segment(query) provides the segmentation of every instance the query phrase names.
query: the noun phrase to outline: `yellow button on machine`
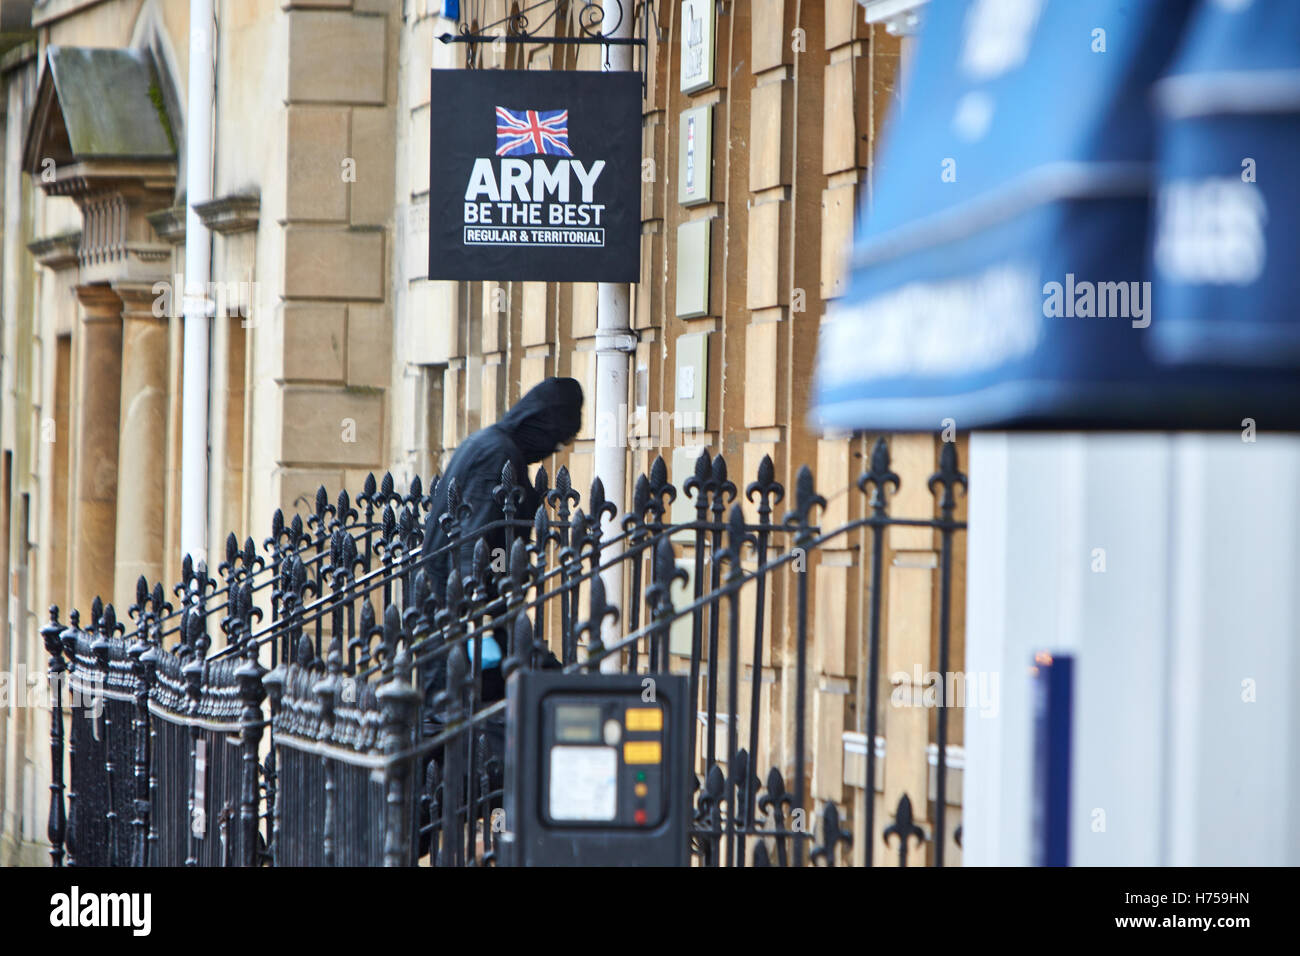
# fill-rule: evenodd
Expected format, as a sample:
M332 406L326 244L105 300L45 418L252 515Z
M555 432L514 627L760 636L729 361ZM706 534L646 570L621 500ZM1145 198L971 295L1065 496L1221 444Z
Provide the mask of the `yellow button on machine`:
M628 708L625 713L626 729L631 732L644 731L659 731L663 729L663 710L658 707L650 707L646 708Z
M644 783L637 783L634 788L635 795L638 797L645 797L648 792L648 786Z
M662 762L662 750L660 741L625 741L624 746L624 762L629 765L638 764L656 764Z

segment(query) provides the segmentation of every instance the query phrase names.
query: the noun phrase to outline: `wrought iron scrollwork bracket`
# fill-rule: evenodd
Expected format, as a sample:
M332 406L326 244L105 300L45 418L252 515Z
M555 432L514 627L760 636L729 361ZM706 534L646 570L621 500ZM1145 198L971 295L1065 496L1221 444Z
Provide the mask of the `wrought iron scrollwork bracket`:
M576 16L576 32L568 35L556 33L554 25L550 34L540 33L549 24L558 23L558 14L576 5L575 0L540 0L507 16L487 24L479 24L462 13L455 33L443 33L438 38L443 44L458 43L468 44L466 68L473 69L479 66L477 51L480 45L506 44L631 46L642 48L640 68L643 95L646 91L649 30L653 22L657 28L653 0L613 0L612 6L618 16L610 23L606 22L610 15L601 0L582 0ZM631 6L633 18L639 15L643 22L640 36L622 37L607 35L616 31L627 13L625 6ZM535 27L531 20L545 12Z

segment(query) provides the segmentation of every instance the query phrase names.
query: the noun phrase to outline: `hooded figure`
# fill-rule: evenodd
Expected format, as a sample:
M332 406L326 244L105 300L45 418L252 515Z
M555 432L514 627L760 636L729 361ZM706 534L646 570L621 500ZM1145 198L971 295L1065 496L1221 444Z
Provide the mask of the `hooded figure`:
M505 527L477 534L486 525L504 520L504 512L494 493L506 461L512 462L517 484L525 493L514 518L523 523L515 528L514 538L529 541L536 509L541 503L528 474L527 466L541 461L572 440L581 429L583 394L580 384L572 378L548 378L530 390L499 422L473 433L456 449L434 493L431 514L439 517L447 511L447 491L453 478L470 513L458 529L463 541L457 574L471 573L474 547L480 537L486 541L490 554L506 545ZM483 704L505 697L501 666L506 646L504 628L484 638L481 654ZM423 734L432 737L445 726L446 716L435 704L436 694L445 687L446 657L441 657L424 671ZM501 770L505 752L504 716L486 720L479 732L486 738L489 756L496 758L488 787L493 791L502 785ZM455 555L446 551L432 556L425 565L439 594L444 593ZM422 807L420 856L429 849L427 807ZM449 542L439 523L429 550L437 551ZM557 668L561 663L551 654L540 666ZM442 748L435 749L426 761L442 762ZM474 652L472 639L467 649L472 663Z
M507 460L513 464L517 484L525 491L515 517L526 523L515 530L515 538L530 539L531 523L540 502L528 475L527 466L541 461L572 440L581 429L583 394L580 384L572 378L547 378L529 391L499 422L473 433L456 450L437 487L430 512L438 517L447 511L447 491L454 478L464 501L471 513L458 530L462 537L460 573L470 574L475 544L479 537L485 538L490 554L506 545L503 526L479 536L475 531L506 516L492 491L500 484L502 470ZM429 563L430 581L440 595L444 591L452 565L450 551L435 555ZM440 525L432 542L434 551L446 545L448 540Z

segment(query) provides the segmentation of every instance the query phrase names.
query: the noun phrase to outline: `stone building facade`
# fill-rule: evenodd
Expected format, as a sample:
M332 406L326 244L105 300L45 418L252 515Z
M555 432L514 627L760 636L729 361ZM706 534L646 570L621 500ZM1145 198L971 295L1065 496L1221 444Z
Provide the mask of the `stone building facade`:
M208 542L264 537L274 508L308 508L317 487L359 489L367 473L390 470L398 484L434 473L459 443L547 375L573 375L594 395L597 289L594 284L430 282L427 278L430 68L464 66L468 48L437 39L458 28L436 0L217 0L213 199L197 210L213 236ZM0 73L4 152L2 290L3 591L0 660L38 681L46 663L38 632L47 606L87 608L96 594L130 606L137 577L173 582L180 567L181 292L185 250L185 112L190 30L188 0L29 0L30 25L12 26L8 1ZM870 197L876 136L897 90L903 40L889 24L869 22L856 0L658 0L646 50L641 281L632 288L632 322L637 338L627 401L629 476L636 477L661 453L679 485L702 447L724 454L738 483L768 454L788 489L801 463L814 466L828 528L862 514L863 500L853 489L875 435L819 436L805 421L818 329L826 302L840 293L855 207ZM863 753L861 636L867 584L858 540L822 554L814 573L809 793L860 815ZM936 535L925 529L892 529L887 544L884 673L931 671L937 632ZM0 862L40 862L48 775L48 714L13 702L0 712ZM888 677L883 677L877 820L886 820L902 793L932 792L933 711L889 708ZM937 438L892 435L898 513L930 518L935 508L924 481L936 469ZM779 640L762 672L767 758L789 762L793 665ZM600 69L600 47L494 44L476 47L477 68ZM684 116L709 134L708 193L678 201ZM961 860L950 833L959 820L962 721L950 721L948 861ZM699 67L698 24L684 22L683 10L710 21L712 77L683 93L683 56ZM593 478L594 415L572 450L547 466L567 465L579 490ZM699 371L703 418L677 416L679 367L690 362ZM955 571L953 668L961 669L964 550ZM777 586L770 620L789 622L793 599ZM504 18L505 2L470 3L487 24ZM557 27L572 30L580 3L561 9ZM606 490L626 505L629 488Z

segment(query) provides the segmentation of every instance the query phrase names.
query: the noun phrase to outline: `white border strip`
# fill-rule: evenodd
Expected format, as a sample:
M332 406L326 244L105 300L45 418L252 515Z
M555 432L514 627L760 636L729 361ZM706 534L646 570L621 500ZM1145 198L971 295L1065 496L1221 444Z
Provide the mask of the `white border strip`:
M227 734L238 734L242 732L243 726L242 721L237 723L226 723L205 719L178 715L160 706L151 698L148 703L148 709L150 713L178 726L197 727Z
M390 757L386 755L372 756L344 749L335 745L317 741L309 741L289 734L276 734L275 741L276 746L284 746L297 752L315 754L337 760L348 765L381 770L385 769L391 764L411 757L408 751Z
M1147 162L1086 162L1064 161L1043 165L966 202L897 227L886 233L866 239L851 255L853 269L865 268L881 262L960 240L990 228L1036 207L1061 200L1143 196L1150 190L1152 165Z
M1159 81L1153 86L1153 98L1165 114L1172 119L1182 119L1220 114L1246 114L1300 111L1300 70L1280 70L1252 71L1241 70L1169 76Z
M845 753L865 755L866 751L865 733L845 730L842 734L843 749ZM947 756L946 769L951 770L965 770L965 750L963 746L950 744L944 748ZM875 755L877 760L885 758L887 750L885 737L877 735L875 739ZM930 742L927 746L927 761L930 766L937 767L938 761L938 745Z

